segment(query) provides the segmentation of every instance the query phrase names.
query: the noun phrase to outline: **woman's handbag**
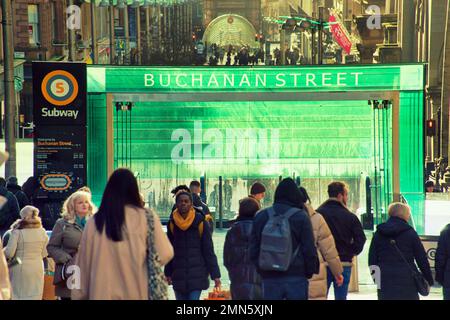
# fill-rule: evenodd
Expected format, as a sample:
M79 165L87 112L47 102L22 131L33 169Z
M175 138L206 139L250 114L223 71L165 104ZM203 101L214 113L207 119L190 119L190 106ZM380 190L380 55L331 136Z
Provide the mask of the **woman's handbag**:
M168 286L161 264L159 257L156 251L155 244L155 240L154 231L155 227L154 222L154 217L152 212L145 209L148 226L147 245L148 279L148 292L149 300L168 300Z
M417 289L419 294L423 296L428 296L430 292L430 286L428 282L424 277L422 273L418 271L413 269L407 261L402 253L398 247L395 240L391 238L391 244L394 246L401 257L410 270Z

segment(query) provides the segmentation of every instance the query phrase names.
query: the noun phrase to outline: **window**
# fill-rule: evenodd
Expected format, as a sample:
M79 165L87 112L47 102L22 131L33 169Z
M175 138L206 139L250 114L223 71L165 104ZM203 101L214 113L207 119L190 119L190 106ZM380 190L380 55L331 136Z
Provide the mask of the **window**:
M52 31L52 39L54 43L58 42L59 38L58 40L57 26L56 11L56 6L55 2L51 2L51 7Z
M29 43L33 45L40 45L40 35L39 16L39 12L38 5L28 5L28 27L29 39Z

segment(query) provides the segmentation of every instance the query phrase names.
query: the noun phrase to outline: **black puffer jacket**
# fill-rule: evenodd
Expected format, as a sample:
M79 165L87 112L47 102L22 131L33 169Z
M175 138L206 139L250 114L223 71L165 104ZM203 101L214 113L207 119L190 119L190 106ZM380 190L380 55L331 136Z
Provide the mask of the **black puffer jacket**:
M227 233L223 252L224 260L224 264L228 271L231 284L230 288L233 300L258 300L263 298L261 280L260 276L250 258L250 248L251 234L253 226L253 217L239 217Z
M20 219L20 214L19 216L20 211L18 203L16 197L4 187L0 187L0 195L6 198L7 202L1 207L0 212L0 231L5 231L9 229L12 223L13 223L18 219Z
M340 201L333 199L329 199L316 210L319 213L323 216L331 231L334 238L341 262L352 262L353 257L361 253L363 249L366 239L362 226L357 216L350 211Z
M435 260L436 277L436 281L446 288L450 288L450 223L441 232L436 253Z
M196 216L190 227L185 232L178 228L171 217L171 222L174 226L173 234L169 224L167 230L168 237L174 249L174 257L170 263L165 268L165 275L172 278L173 288L176 292L187 293L198 290L205 290L209 288L209 283L208 274L213 279L220 278L220 271L214 249L210 230L208 225L204 220L204 216L196 210ZM199 224L203 221L203 231L201 236L199 230Z
M14 194L18 202L19 208L21 209L30 204L30 202L27 196L22 190L22 189L19 185L10 183L8 183L7 186L8 191L9 191Z
M425 250L415 230L404 220L396 217L392 217L386 222L378 226L371 243L369 253L369 266L378 266L380 269L380 289L377 296L381 300L415 300L419 299L418 292L409 267L416 269L415 261L429 284L433 284L432 274ZM395 240L396 243L409 265L408 267L390 240Z

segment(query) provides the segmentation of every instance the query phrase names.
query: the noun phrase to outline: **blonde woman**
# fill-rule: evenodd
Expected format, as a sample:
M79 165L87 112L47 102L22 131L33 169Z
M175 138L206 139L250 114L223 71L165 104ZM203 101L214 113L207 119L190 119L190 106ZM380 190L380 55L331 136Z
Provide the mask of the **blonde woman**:
M3 250L6 258L12 263L10 266L10 277L12 289L12 300L41 300L44 288L44 271L43 258L47 257L47 252L46 248L48 241L48 237L42 226L41 220L39 217L39 210L32 206L25 206L20 212L21 219L17 220L11 227L9 239L7 245ZM13 262L18 260L18 264Z
M64 203L62 217L55 223L47 249L50 257L54 260L56 264L54 280L56 295L62 300L69 300L71 296L71 292L66 285L66 275L65 271L69 265L74 263L76 254L81 240L82 233L87 221L93 214L96 209L91 200L91 194L84 191L77 191L70 196Z

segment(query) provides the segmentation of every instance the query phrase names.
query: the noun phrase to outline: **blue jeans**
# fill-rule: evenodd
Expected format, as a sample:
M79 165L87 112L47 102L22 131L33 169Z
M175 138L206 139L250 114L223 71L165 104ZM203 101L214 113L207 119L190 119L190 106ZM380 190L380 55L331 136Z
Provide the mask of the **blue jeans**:
M308 280L304 277L299 277L291 276L289 277L284 277L269 279L265 279L262 281L263 287L264 300L308 300L308 293L309 285Z
M349 284L351 276L352 267L348 266L344 266L343 269L343 275L342 273L344 280L342 286L338 287L335 281L335 279L330 269L327 266L327 295L332 282L333 284L334 290L335 300L347 300L347 296Z
M183 293L176 291L175 292L176 300L199 300L202 291L200 290L195 290L197 291L192 291L188 293Z
M450 287L443 287L443 296L444 300L450 300Z

